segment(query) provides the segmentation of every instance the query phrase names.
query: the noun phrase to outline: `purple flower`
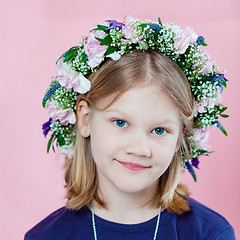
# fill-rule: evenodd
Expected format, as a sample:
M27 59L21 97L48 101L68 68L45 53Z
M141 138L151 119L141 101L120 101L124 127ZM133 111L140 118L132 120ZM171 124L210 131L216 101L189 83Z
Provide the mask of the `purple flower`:
M60 88L60 84L58 83L54 84L50 89L49 88L45 95L42 102L43 107L45 108L46 103L48 100L56 91L57 90Z
M123 25L124 26L126 25L120 22L115 21L117 20L107 20L105 21L110 23L108 28L106 28L106 30L115 29L113 28L118 28L122 29Z
M153 23L149 23L150 28L155 31L159 30L159 32L162 28L159 24Z
M199 36L197 39L196 43L199 45L206 46L207 46L207 45L204 40L204 37L203 36Z
M218 86L220 86L221 90L221 94L225 86L226 89L227 85L226 82L228 81L224 76L224 74L217 74L219 75L214 75L211 81L216 81L218 82Z
M193 167L198 168L199 162L198 158L195 159L191 161L192 166L195 166Z
M52 122L52 118L49 118L49 121L48 121L43 124L42 123L42 128L44 136L46 137L48 133L50 130L50 126Z
M187 161L186 163L185 161L185 164L188 170L192 176L195 182L197 181L196 173L195 172L191 164Z

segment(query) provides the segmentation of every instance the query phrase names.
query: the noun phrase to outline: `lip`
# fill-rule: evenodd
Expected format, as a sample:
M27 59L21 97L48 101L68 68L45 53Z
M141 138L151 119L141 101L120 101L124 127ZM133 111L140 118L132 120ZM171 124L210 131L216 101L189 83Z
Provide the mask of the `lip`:
M141 164L136 164L129 162L124 162L117 160L116 161L126 168L133 171L141 171L147 168L151 168L149 166L139 165Z

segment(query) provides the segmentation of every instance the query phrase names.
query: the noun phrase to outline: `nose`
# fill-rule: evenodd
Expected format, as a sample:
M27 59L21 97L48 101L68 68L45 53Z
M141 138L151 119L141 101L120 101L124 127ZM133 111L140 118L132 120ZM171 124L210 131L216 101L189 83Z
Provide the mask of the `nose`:
M140 133L132 132L131 136L128 136L128 140L126 141L125 152L128 154L132 154L138 157L147 157L147 158L151 157L152 153L150 144L150 140L148 138L144 133Z

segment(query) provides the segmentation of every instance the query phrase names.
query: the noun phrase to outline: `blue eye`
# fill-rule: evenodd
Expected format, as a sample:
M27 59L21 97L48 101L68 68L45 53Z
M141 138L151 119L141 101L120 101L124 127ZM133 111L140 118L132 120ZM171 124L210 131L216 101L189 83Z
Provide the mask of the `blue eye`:
M117 126L122 127L127 127L127 123L125 121L121 120L115 120L113 121Z
M157 128L153 130L153 133L156 133L158 135L163 135L167 133L167 131L165 129L161 128Z

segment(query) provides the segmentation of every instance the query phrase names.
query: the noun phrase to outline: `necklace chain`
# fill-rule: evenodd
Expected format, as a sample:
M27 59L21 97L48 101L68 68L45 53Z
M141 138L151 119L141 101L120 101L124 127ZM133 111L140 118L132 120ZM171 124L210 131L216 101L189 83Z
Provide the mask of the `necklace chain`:
M91 209L92 215L92 224L94 235L94 240L98 240L97 237L96 226L95 221L95 217L94 208ZM156 240L157 235L160 221L161 211L161 206L160 206L157 220L154 234L153 240Z

